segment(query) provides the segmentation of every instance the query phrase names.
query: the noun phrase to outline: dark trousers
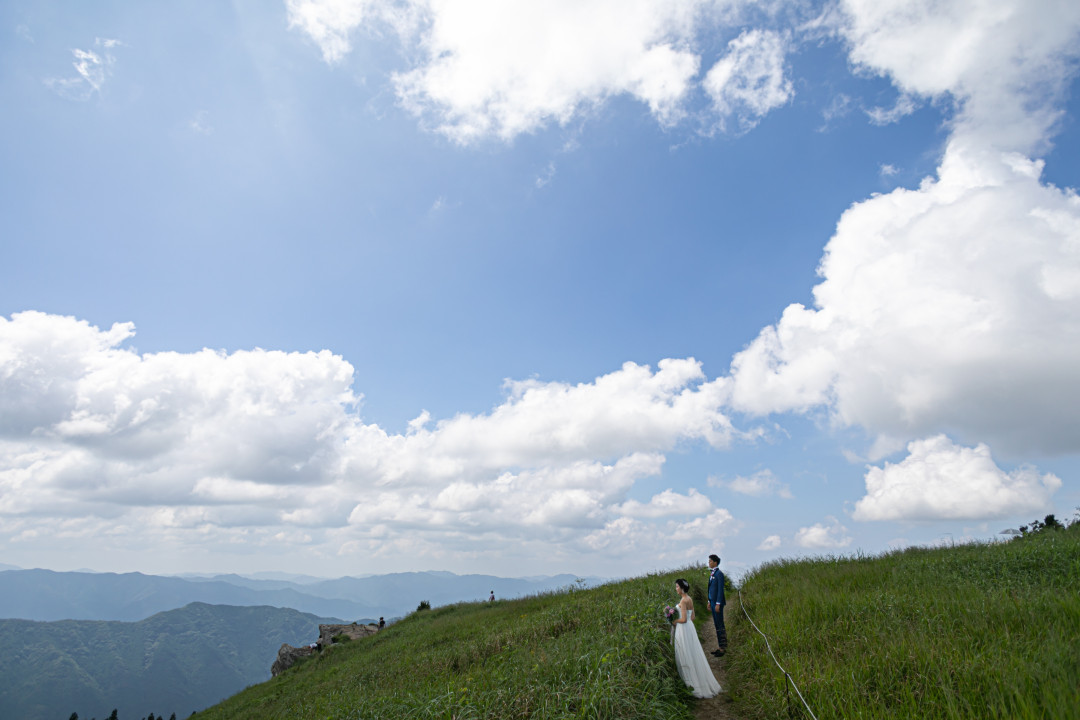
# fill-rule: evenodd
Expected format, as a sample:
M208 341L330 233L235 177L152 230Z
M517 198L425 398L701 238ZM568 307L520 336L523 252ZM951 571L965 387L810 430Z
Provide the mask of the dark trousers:
M709 608L712 612L712 616L716 631L718 646L721 649L726 649L727 643L726 631L723 614L724 606L720 606L720 612L715 611L715 604Z

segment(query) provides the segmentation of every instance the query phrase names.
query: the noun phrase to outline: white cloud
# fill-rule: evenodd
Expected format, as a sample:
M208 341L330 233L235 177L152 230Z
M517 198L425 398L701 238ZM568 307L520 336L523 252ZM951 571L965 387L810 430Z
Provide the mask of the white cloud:
M715 111L723 118L734 115L743 129L751 128L766 113L787 103L793 95L792 82L784 76L784 62L787 50L787 41L778 33L768 30L755 29L745 31L729 43L727 54L710 69L703 82L703 87L712 99Z
M757 550L764 551L771 551L780 547L782 543L781 539L779 535L770 535L762 540L762 542L757 546Z
M894 106L888 109L879 107L872 108L866 112L872 123L876 125L886 125L899 122L901 119L915 112L918 108L918 104L910 95L901 95L897 100Z
M691 487L686 495L681 495L669 489L652 497L649 502L644 504L634 500L630 500L618 507L618 512L622 515L632 517L644 517L653 518L680 515L702 515L707 514L713 510L712 501Z
M800 528L797 532L794 539L798 546L809 549L837 549L849 546L853 539L847 535L847 529L838 522L836 518L830 516L826 518L827 523L817 523L812 526Z
M630 363L589 383L507 382L505 401L485 415L460 415L436 422L424 411L399 435L359 419L352 366L328 351L301 353L264 351L139 354L123 346L135 333L129 322L103 330L72 318L25 311L0 321L0 541L24 542L66 522L71 537L98 532L102 522L123 530L101 541L140 546L220 544L223 550L272 546L299 538L317 554L420 552L496 553L509 542L550 553L598 542L632 519L637 546L667 548L680 563L710 531L706 521L728 531L735 527L730 515L696 491L658 493L646 503L627 500L636 481L661 475L666 451L691 440L724 447L735 433L719 409L726 394L726 381L707 381L695 360L664 360L654 369Z
M107 79L115 62L111 49L121 44L119 40L96 38L94 45L98 50L71 49L74 58L73 66L76 71L76 77L60 78L49 78L45 80L46 85L65 98L82 101L90 99L94 94L99 94Z
M935 97L949 96L961 105L957 128L979 134L982 145L992 145L1002 150L1027 152L1045 139L1059 112L1055 108L1080 47L1080 4L1069 2L1032 2L1028 0L956 0L948 3L904 0L842 0L845 19L841 31L851 46L850 60L865 69L889 76L904 95Z
M856 504L853 516L855 520L916 520L997 518L1044 511L1048 507L1051 494L1061 486L1061 480L1052 474L1040 475L1034 468L1026 467L1007 473L996 465L986 444L971 448L957 446L943 434L908 444L908 456L898 464L885 463L883 468L869 467L865 477L867 495Z
M312 38L321 49L325 62L332 64L341 61L352 49L350 35L361 26L363 22L373 16L380 17L386 4L381 0L285 0L290 28L298 28Z
M537 176L535 183L536 189L541 189L550 183L554 179L556 172L556 167L554 162L549 162L543 172Z
M925 436L951 427L1017 451L1074 451L1080 448L1080 410L1060 398L1080 394L1080 376L1073 370L1080 353L1080 277L1080 199L1073 193L1039 183L1041 164L1013 155L974 153L955 143L948 148L936 181L926 180L918 190L899 189L857 204L844 213L819 268L824 280L814 288L815 309L789 305L778 324L767 328L732 361L735 407L757 413L805 410L822 404L832 408L837 421L895 437Z
M757 497L775 495L789 500L792 496L789 486L779 481L771 470L765 469L748 476L738 476L729 481L716 481L718 485L725 486L734 492Z
M884 163L879 166L879 172L882 177L890 177L895 175L899 173L899 171L894 165L890 164L884 164Z
M835 119L843 117L850 113L853 105L853 100L848 94L840 93L833 97L829 104L822 111L822 115L824 122L823 126L819 128L819 132L827 129L829 124Z
M195 115L188 123L188 127L193 131L199 134L206 135L212 135L214 130L208 121L208 112L204 110L200 110Z
M614 95L627 94L645 103L660 122L668 124L679 117L681 103L699 66L699 56L688 49L700 3L696 0L657 1L653 0L609 0L505 3L492 0L465 2L433 2L425 7L428 21L417 45L424 58L417 67L393 76L399 99L405 107L454 140L464 143L489 135L508 140L553 122L563 124Z

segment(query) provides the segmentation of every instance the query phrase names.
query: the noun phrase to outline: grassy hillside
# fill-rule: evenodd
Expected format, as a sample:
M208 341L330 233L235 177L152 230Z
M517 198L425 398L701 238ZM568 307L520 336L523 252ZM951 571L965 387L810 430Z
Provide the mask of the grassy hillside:
M137 622L89 621L38 622L0 619L0 717L27 720L64 720L77 711L80 717L105 717L116 707L121 718L139 718L149 712L186 718L189 714L270 676L270 668L283 641L298 645L317 639L319 618L288 609L265 607L229 607L196 603Z
M689 695L675 673L669 632L661 612L664 605L675 603L674 580L685 573L675 572L645 577L591 589L548 594L514 601L462 604L415 612L376 636L335 647L268 682L249 689L195 716L200 719L257 720L340 720L362 718L456 718L602 718L670 720L689 717ZM705 571L697 569L691 581L701 590Z
M742 581L742 596L750 616L770 637L771 646L819 718L931 719L1012 718L1080 718L1080 526L1079 522L1066 530L1049 530L1009 542L902 551L879 557L832 558L814 561L780 562L761 567ZM729 629L735 651L729 654L727 673L741 717L750 720L787 717L788 699L782 677L767 655L763 641L741 614L737 596L729 607Z
M1043 532L1012 542L902 551L882 556L783 561L760 567L742 581L746 610L770 637L774 652L792 675L818 718L941 718L1080 718L1080 523L1068 529ZM507 719L596 718L689 718L694 704L675 673L669 633L659 610L674 601L673 580L680 575L690 578L697 606L704 609L704 570L683 570L601 586L509 602L465 604L416 612L376 636L334 648L267 683L255 686L196 716L212 720L274 719L351 720L383 718ZM738 594L728 595L729 648L726 664L730 716L746 720L806 717L764 648L764 642L742 614ZM711 632L707 619L698 628Z

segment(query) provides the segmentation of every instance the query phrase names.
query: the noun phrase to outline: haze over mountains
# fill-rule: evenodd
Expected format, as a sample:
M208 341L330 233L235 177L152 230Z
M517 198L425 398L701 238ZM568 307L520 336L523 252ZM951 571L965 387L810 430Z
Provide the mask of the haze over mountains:
M498 598L512 598L563 587L578 580L572 575L526 578L503 578L486 575L459 575L440 571L400 573L363 577L343 577L335 579L263 579L232 575L173 577L128 573L56 572L49 570L0 570L0 618L52 621L69 619L135 621L194 602L223 605L290 608L322 617L335 617L349 622L404 616L425 599L433 605L485 599L492 590ZM595 585L599 578L585 578L586 583Z
M434 606L462 601L485 601L492 590L500 600L538 593L579 582L596 585L601 579L561 575L549 577L506 578L435 571L330 579L274 573L177 577L129 573L61 572L13 568L0 571L0 655L0 718L52 720L78 712L80 717L104 716L117 707L121 717L141 717L148 712L183 717L270 676L270 667L282 642L298 646L317 639L319 622L364 622L405 616L424 599Z
M318 625L328 620L289 609L266 607L238 607L195 603L135 622L67 620L48 623L0 618L0 718L26 720L63 720L76 711L80 718L105 717L115 708L123 719L144 717L148 712L184 718L250 685L269 679L271 665L282 643L301 644L318 638Z

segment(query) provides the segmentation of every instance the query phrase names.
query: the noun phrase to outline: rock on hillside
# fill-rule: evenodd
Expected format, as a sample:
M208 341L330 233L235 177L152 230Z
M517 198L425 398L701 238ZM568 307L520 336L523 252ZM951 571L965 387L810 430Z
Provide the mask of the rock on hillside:
M285 643L279 649L277 658L271 668L271 674L275 677L291 667L299 660L329 648L343 636L349 640L354 640L372 635L378 632L378 627L374 624L361 625L356 623L350 624L319 624L319 639L307 646L295 647Z

